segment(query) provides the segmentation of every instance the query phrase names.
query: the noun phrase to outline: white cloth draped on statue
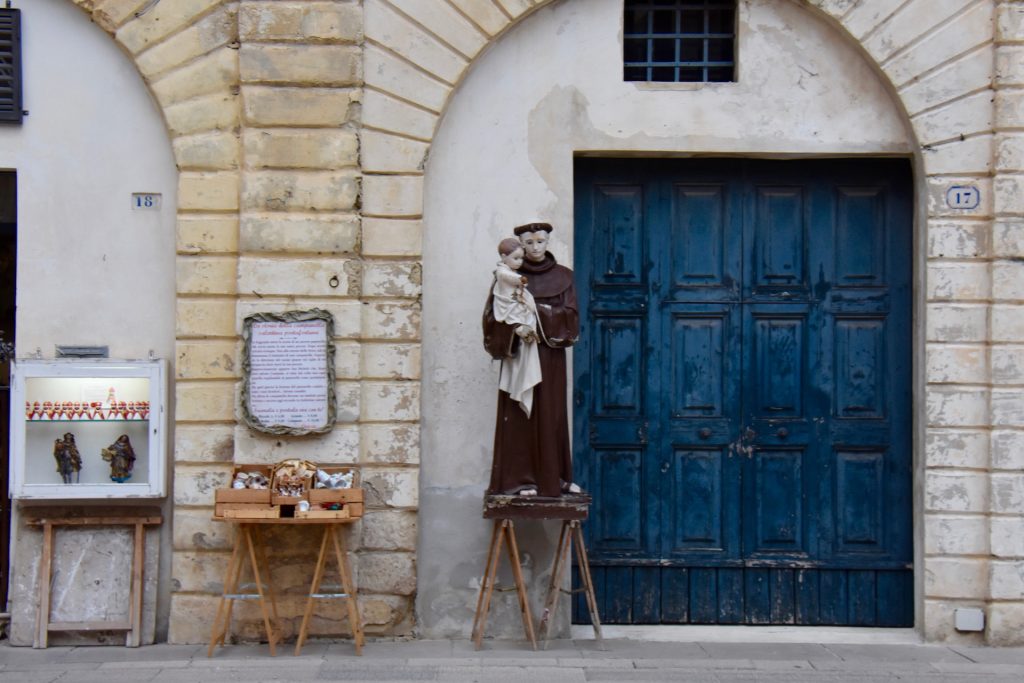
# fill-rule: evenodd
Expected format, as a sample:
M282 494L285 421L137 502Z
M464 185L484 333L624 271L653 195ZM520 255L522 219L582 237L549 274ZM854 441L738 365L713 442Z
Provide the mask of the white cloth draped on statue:
M499 383L499 389L507 393L517 402L528 417L532 414L533 388L542 381L541 369L537 344L541 334L533 296L524 288L520 275L500 262L495 271L495 281L493 287L493 313L495 320L512 325L529 327L534 333L529 340L521 338L516 355L502 361Z

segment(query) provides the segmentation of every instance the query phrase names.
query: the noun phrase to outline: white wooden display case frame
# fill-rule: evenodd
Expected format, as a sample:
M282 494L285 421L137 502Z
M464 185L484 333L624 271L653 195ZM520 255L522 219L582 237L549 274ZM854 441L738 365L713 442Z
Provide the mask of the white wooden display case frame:
M164 360L129 361L121 360L40 360L25 359L12 362L11 395L10 496L15 499L32 500L131 499L164 497L166 493L167 447L166 364ZM119 384L134 387L136 397L140 390L148 399L148 415L110 419L82 417L66 419L43 417L28 419L25 402L39 400L36 386L61 386L80 388L80 394L104 384L117 388ZM73 431L83 462L82 470L92 472L91 481L65 484L57 473L53 450L53 435L61 430ZM109 446L120 434L130 432L146 437L133 442L137 457L131 479L121 484L109 480L109 465L101 459L99 448ZM74 396L53 396L46 399L52 401L74 401ZM34 381L50 379L68 380L64 382L46 384ZM148 389L135 380L148 379ZM102 467L107 467L106 476L102 476Z

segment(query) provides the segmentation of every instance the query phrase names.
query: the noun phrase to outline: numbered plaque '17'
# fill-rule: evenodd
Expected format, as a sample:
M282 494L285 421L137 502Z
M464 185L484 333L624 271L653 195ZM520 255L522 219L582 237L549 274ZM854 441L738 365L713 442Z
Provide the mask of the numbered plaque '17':
M290 311L282 313L256 313L245 318L243 333L244 343L242 403L243 418L251 428L268 433L299 435L329 432L333 427L336 415L334 376L333 318L328 311L315 309L307 311Z

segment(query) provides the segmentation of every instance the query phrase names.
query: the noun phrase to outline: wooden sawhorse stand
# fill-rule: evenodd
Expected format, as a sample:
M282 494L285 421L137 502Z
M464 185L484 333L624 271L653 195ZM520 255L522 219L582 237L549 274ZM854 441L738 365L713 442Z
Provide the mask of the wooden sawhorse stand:
M261 530L254 524L243 521L238 524L232 553L224 579L222 596L219 602L211 633L211 638L208 650L208 658L212 655L217 644L224 645L231 623L234 601L242 599L257 599L260 606L271 655L276 657L276 646L281 636L275 589L272 582ZM240 593L241 576L247 558L257 593ZM264 590L264 581L269 595L273 614L273 626L267 608Z
M556 519L563 521L540 628L546 650L551 618L556 610L565 568L569 563L573 536L576 537L576 555L582 584L598 644L603 647L597 606L580 523L587 518L591 499L586 493L551 498L493 495L485 495L483 517L494 521L487 562L475 613L472 635L476 650L480 650L492 594L495 589L497 569L502 543L506 544L526 634L534 650L537 646L525 583L523 578L513 519L547 520Z
M539 629L545 651L549 643L550 625L557 608L559 598L562 593L573 594L582 590L584 594L599 650L604 648L600 623L588 558L581 527L581 519L563 519L559 540L556 550L555 564L552 572ZM576 542L576 556L581 588L567 591L561 587L566 567L570 564L574 537Z
M512 518L494 520L485 574L482 582L475 615L472 636L476 650L481 649L481 643L493 592L495 590L497 569L502 544L503 540L507 547L526 635L534 650L538 649L529 606L528 596L522 572Z
M145 526L162 524L162 518L158 510L146 510L137 515L111 516L71 516L41 517L28 520L29 525L43 527L43 544L40 565L38 610L33 648L48 648L48 634L52 631L126 631L126 647L140 647L143 594L143 573L145 550ZM129 601L129 613L126 621L50 622L52 570L54 538L56 527L102 526L134 526L132 568Z
M216 646L224 644L230 628L234 599L255 599L259 602L271 655L276 656L276 645L280 642L281 632L275 590L271 577L261 525L320 525L323 529L319 553L294 653L298 656L305 641L315 599L346 599L349 620L352 628L356 654L361 655L364 637L356 599L356 588L348 562L344 537L339 528L358 519L304 518L229 519L214 517L214 521L230 521L238 524L233 551L225 577L223 592L213 624L208 652L210 658ZM342 591L335 593L321 593L320 589L329 553L328 546L332 547L340 576ZM247 559L254 580L256 593L239 593L239 582ZM269 596L270 608L268 612L267 600Z
M307 636L307 630L313 609L314 599L345 599L349 620L352 628L355 651L355 655L361 655L364 642L364 637L356 597L356 590L348 563L344 535L340 533L341 523L330 523L325 525L317 563L295 649L295 656L299 655L303 644ZM320 587L326 565L329 540L333 548L341 583L342 592L332 593L321 593Z

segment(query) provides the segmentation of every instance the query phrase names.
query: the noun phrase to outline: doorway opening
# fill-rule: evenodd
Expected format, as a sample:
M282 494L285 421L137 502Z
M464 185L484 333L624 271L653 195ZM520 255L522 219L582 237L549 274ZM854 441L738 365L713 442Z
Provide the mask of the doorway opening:
M16 293L17 241L17 176L15 170L0 171L0 451L3 455L0 467L0 605L6 609L8 594L10 550L11 501L8 495L9 471L10 403L10 363L14 356Z
M574 353L574 463L576 479L595 497L587 541L602 621L613 624L817 624L896 627L913 625L912 471L912 174L909 159L831 159L776 161L731 158L671 160L577 159L575 259L582 335ZM586 621L586 609L575 609L576 619Z

